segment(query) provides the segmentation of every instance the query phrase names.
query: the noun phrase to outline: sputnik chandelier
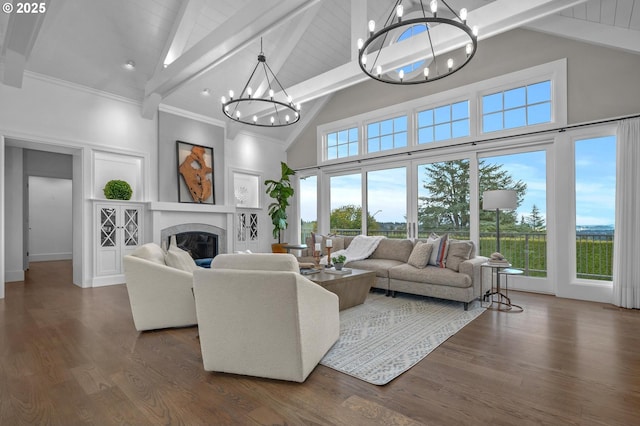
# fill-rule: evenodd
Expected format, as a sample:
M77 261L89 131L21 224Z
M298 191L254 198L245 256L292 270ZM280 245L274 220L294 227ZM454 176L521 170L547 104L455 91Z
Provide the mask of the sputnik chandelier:
M442 15L452 15L451 18L439 16L438 7L439 0L431 0L428 6L432 16L428 16L422 0L419 1L420 8L416 10L407 10L409 19L403 20L405 10L401 0L397 0L381 30L375 32L376 24L372 19L368 24L369 36L366 40L358 39L359 66L371 78L385 83L403 85L419 84L434 81L449 76L462 68L473 58L477 48L477 27L470 28L467 24L467 10L463 8L458 14L443 0L439 1L447 8ZM420 58L407 65L391 57L403 42L412 44L421 53Z
M266 57L262 50L262 38L261 40L261 50L258 56L258 61L239 96L235 98L233 90L229 90L229 100L223 95L221 99L223 113L232 120L250 125L265 127L281 127L290 125L300 121L300 104L295 105L291 96L288 95L267 63ZM258 88L262 85L267 85L268 90L263 90L264 93L253 92L252 86ZM264 71L264 76L258 71L259 69ZM279 89L278 93L273 90Z

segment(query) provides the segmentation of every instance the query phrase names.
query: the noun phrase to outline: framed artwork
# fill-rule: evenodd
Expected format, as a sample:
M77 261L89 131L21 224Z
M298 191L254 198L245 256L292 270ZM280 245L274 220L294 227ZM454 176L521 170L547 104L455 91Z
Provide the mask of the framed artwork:
M178 201L188 203L211 204L215 204L213 162L213 148L204 146L196 145L181 141L177 141L178 193Z
M234 203L236 207L245 208L260 208L260 176L248 173L238 172L233 172Z

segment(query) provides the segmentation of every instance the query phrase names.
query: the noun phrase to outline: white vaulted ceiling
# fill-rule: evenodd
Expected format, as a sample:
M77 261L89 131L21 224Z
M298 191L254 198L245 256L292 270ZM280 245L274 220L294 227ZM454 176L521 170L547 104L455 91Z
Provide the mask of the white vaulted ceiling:
M286 90L303 104L303 123L280 129L250 129L286 142L332 92L366 80L355 61L355 39L364 36L368 19L382 20L394 2L384 0L48 0L46 16L22 16L0 13L0 75L2 84L20 87L24 71L67 81L135 100L141 103L141 114L150 118L161 104L224 121L219 99L230 88L241 89L255 65L262 41L267 61ZM517 27L523 27L640 54L640 0L532 0L515 2L511 0L449 0L454 9L465 7L469 10L469 22L481 28L480 38L487 38ZM122 65L130 59L136 63L135 71L126 70ZM202 94L204 88L209 89L209 97ZM411 59L412 52L406 51L403 55Z

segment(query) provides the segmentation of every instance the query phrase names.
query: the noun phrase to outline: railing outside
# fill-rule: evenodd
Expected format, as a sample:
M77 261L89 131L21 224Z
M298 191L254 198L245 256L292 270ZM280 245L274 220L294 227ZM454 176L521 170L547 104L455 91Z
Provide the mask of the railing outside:
M515 267L523 270L525 276L546 277L547 273L546 255L547 251L547 234L540 232L531 233L511 232L501 232L500 244L502 253ZM576 269L578 278L612 281L613 245L614 234L593 234L579 233L576 237ZM496 233L484 232L480 234L480 255L489 257L496 249ZM406 238L406 230L396 229L398 230L379 230L370 232L370 235L382 235L388 238ZM469 231L441 231L440 234L447 233L451 238L462 239L469 239ZM361 229L336 229L331 232L338 235L353 236L361 234ZM431 232L418 233L420 239L427 239ZM304 242L309 234L305 233L302 238Z

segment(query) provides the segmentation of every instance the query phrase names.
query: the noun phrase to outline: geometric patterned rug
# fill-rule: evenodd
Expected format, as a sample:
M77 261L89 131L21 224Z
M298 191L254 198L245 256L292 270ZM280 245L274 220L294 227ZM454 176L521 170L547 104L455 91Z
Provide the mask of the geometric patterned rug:
M381 293L375 292L369 294L365 303L340 312L340 338L319 363L321 364L375 385L384 385L405 372L425 357L438 346L486 310L476 301L470 304L468 312L463 310L464 303L398 293L396 298L386 297Z

